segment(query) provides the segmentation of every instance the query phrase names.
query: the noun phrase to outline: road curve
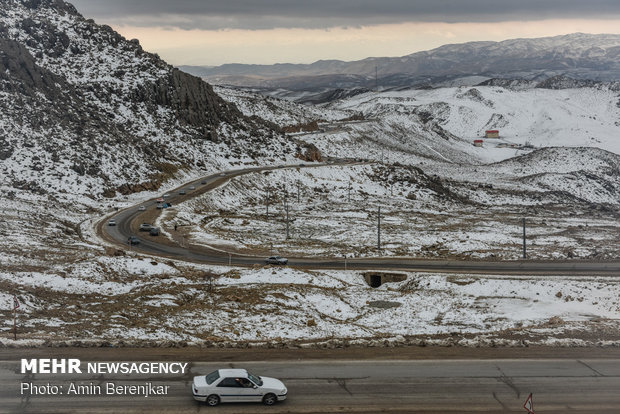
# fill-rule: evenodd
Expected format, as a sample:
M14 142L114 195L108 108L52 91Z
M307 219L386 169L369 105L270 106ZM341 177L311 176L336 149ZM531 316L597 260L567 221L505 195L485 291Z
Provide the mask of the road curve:
M456 272L478 274L519 275L586 276L620 276L620 260L606 261L560 260L549 261L531 260L506 261L468 260L439 260L391 257L357 258L352 259L336 258L325 258L289 257L289 265L309 269L342 269L359 270L396 270L422 272ZM264 265L264 257L230 254L203 246L192 245L184 247L171 243L163 238L143 237L137 229L140 222L151 222L162 211L155 208L155 198L139 204L147 207L146 211L138 211L138 206L127 208L107 217L97 224L97 232L106 240L120 247L162 257L201 263L240 266ZM170 196L167 200L174 205L218 187L232 178L246 174L281 168L311 168L354 164L349 161L340 161L330 164L304 164L273 167L258 167L233 170L207 176L187 183L169 192ZM127 239L131 236L138 236L142 242L137 246L128 246ZM187 195L179 195L179 189L195 186L196 190L188 191ZM118 222L116 226L107 226L108 220L113 218Z

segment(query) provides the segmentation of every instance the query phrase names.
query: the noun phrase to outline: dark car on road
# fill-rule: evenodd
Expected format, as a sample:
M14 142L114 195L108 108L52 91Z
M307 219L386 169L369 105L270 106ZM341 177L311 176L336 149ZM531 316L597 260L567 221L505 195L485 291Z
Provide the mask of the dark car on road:
M130 236L127 241L128 244L131 245L136 245L140 243L140 239L138 237L134 236Z
M114 219L110 219L108 223L108 226L116 226L116 220Z
M159 236L160 230L159 232L159 228L155 227L152 227L149 232L150 235L153 236Z
M272 256L264 260L266 264L281 265L285 265L288 263L288 259L284 258L280 256Z

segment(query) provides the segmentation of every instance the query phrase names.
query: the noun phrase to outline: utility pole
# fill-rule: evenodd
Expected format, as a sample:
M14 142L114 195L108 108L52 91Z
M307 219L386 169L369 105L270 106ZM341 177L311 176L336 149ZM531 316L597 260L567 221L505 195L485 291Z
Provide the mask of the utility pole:
M348 190L348 203L350 203L351 190L351 186L352 187L350 182L349 181Z
M269 204L270 192L270 188L271 187L267 186L266 207L266 220L269 220Z
M17 329L16 320L17 310L20 306L19 302L16 296L17 295L13 295L13 303L14 323L13 329L14 335L14 340L17 340Z
M208 272L210 273L205 273L205 282L207 285L208 292L211 293L213 292L213 281L214 277L212 273Z
M527 258L526 251L526 219L524 218L522 219L523 229L523 259L525 259Z
M381 248L381 231L380 227L381 219L381 210L379 205L378 209L377 222L377 249L379 252L380 254Z
M206 287L209 294L209 305L211 308L215 305L214 304L215 299L213 294L213 287L214 277L213 273L209 272L204 273Z
M288 201L289 200L285 199L286 218L286 238L288 241L289 237L289 222L290 224L289 215L289 208Z
M297 202L299 205L300 201L300 182L301 181L297 180Z

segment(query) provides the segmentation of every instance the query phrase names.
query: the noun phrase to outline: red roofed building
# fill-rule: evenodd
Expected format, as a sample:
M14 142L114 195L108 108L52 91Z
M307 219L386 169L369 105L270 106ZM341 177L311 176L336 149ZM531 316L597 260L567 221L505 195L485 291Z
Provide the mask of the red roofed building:
M485 138L499 138L499 130L486 130L485 133Z

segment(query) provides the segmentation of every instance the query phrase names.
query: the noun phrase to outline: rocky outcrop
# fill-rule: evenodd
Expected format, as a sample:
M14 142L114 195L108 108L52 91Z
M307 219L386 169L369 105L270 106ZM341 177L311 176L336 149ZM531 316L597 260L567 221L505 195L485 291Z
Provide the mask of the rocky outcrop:
M62 0L21 0L21 3L26 7L31 9L48 8L52 8L56 10L62 14L68 13L74 15L79 15L77 9L71 4Z
M232 125L239 125L241 120L245 118L241 112L232 104L225 101L214 92L211 86L201 79L183 72L175 68L171 70L167 78L158 80L154 85L153 94L145 98L152 99L154 103L170 107L175 113L178 120L188 125L197 128L207 140L218 141L216 130L221 121L225 121Z
M323 162L322 156L319 149L315 145L310 143L303 144L303 149L299 148L296 157L302 160L310 162Z
M311 132L319 130L318 122L315 120L306 123L293 125L289 125L282 128L283 131L287 133Z
M0 125L9 126L0 131L0 159L9 161L0 166L0 172L15 182L23 175L34 177L40 188L58 187L58 191L68 191L58 186L59 178L90 195L122 193L154 189L171 176L161 174L157 167L163 163L180 168L205 168L212 162L227 163L226 159L273 158L270 147L278 147L282 157L294 153L295 148L274 125L257 117L246 117L234 105L221 99L205 81L172 67L155 54L144 51L137 40L127 40L108 26L103 26L81 16L73 6L61 0L0 0L0 108ZM30 184L19 188L36 188Z
M4 38L3 36L6 32L6 27L0 27L0 79L1 89L8 92L15 92L24 95L31 96L38 92L43 94L50 99L56 100L60 99L63 92L58 86L65 83L60 77L55 75L49 71L42 68L36 64L34 58L26 48L18 42Z
M566 76L558 75L549 78L541 82L536 85L537 88L546 89L563 89L582 88L589 87L587 88L598 87L603 83L590 80L578 80L567 77Z

